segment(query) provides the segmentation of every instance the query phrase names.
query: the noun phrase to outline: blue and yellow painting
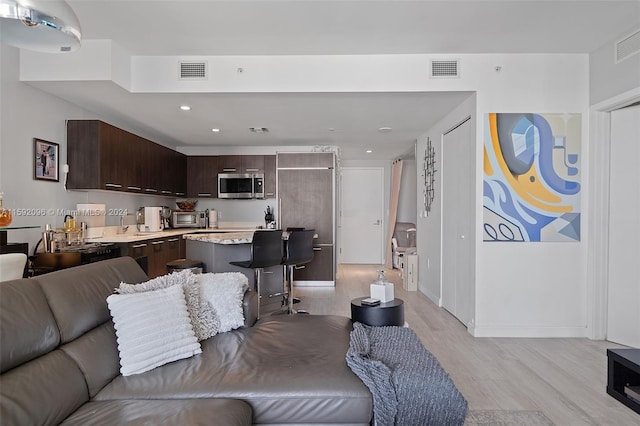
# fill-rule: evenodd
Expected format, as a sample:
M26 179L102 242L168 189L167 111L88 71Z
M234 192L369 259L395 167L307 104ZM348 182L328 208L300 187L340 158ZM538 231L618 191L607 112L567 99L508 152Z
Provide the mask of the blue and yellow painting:
M554 241L580 241L581 139L581 114L498 113L490 113L485 116L483 203L484 210L483 241L547 242Z

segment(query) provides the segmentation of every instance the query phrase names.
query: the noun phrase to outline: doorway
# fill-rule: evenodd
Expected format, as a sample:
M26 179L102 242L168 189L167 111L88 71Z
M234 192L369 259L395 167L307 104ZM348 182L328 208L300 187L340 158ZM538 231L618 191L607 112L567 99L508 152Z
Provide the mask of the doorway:
M383 264L384 254L384 167L345 167L341 169L340 231L340 250L339 257L340 263L359 264Z

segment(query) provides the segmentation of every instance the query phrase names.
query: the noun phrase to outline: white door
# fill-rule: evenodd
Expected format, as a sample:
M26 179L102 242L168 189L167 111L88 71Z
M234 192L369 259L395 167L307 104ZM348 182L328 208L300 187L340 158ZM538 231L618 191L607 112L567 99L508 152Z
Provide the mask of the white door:
M442 153L442 174L443 184L442 189L442 279L441 290L443 307L449 311L464 324L468 325L473 316L473 276L471 252L474 238L472 224L474 215L473 202L472 158L474 153L470 121L466 122L444 135Z
M344 167L341 171L340 189L341 194L339 227L340 237L340 253L339 258L341 263L362 264L382 264L384 257L383 215L384 211L384 167Z
M640 348L640 228L637 215L640 210L640 193L637 176L640 157L640 105L613 111L611 115L611 144L609 196L609 260L608 283L608 323L607 340L633 347Z

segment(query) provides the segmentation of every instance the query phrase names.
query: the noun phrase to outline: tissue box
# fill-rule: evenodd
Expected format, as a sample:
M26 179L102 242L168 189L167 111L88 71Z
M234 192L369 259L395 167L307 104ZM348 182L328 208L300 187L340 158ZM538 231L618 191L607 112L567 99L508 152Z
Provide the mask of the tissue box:
M394 298L394 288L393 283L387 282L385 283L374 283L370 284L370 297L372 298L379 299L382 303L391 302Z

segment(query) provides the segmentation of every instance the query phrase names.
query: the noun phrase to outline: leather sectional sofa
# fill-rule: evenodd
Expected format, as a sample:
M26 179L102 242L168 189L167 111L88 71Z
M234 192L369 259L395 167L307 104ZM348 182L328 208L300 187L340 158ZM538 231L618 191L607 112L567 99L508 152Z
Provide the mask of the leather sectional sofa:
M146 281L147 277L132 258L123 257L55 272L30 279L0 282L0 418L3 425L106 424L244 425L249 424L333 424L369 425L372 414L372 398L368 389L348 367L345 358L352 326L349 318L323 315L266 316L255 322L255 292L247 291L244 302L245 327L217 335L201 342L202 354L173 362L146 372L125 377L119 374L119 356L115 332L106 299L121 282L134 283Z

